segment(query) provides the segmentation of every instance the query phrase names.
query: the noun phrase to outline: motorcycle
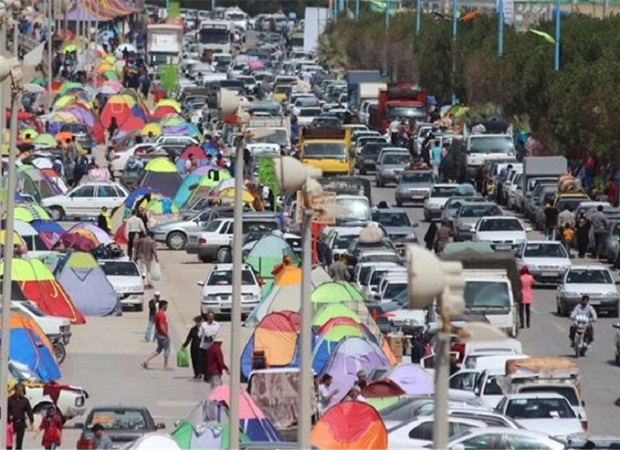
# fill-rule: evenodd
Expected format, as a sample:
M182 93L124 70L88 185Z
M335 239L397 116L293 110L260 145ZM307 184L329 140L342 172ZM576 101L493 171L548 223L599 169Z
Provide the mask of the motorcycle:
M591 321L589 316L584 314L580 314L576 316L574 324L575 328L575 332L573 340L573 344L575 352L575 357L577 358L585 356L585 354L590 345L589 338L587 335L587 330L590 325Z

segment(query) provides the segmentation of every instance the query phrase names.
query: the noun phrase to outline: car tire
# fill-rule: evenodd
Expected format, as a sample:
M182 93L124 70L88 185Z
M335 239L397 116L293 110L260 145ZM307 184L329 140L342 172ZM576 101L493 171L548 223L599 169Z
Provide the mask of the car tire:
M230 263L232 259L231 249L228 247L222 247L217 251L216 256L216 261L219 263Z
M49 208L49 209L51 216L51 217L54 221L58 221L62 220L65 216L65 212L64 212L63 208L62 208L58 206L53 206Z
M430 223L431 221L431 219L429 215L428 216L426 212L424 212L424 221Z
M616 308L612 310L609 314L610 317L614 318L618 318L619 316L620 310L618 306Z
M177 231L169 233L166 239L166 244L169 249L174 250L183 250L187 243L187 238L184 233Z
M142 312L143 310L143 304L140 304L135 306L135 311L138 312Z
M403 203L402 201L396 200L396 203L397 207L402 207Z
M203 263L207 263L209 262L209 258L205 255L199 255L198 257L199 261Z

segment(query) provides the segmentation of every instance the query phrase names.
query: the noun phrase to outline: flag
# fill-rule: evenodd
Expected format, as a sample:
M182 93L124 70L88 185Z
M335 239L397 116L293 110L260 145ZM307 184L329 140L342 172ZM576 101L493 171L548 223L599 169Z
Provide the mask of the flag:
M38 65L42 62L45 43L42 43L26 54L25 54L23 59L25 65L29 66L34 67Z
M176 0L174 1L170 1L169 6L168 14L170 18L174 19L178 19L180 16L180 1Z
M548 33L533 29L530 29L529 31L536 35L541 37L551 44L555 44L555 39L549 34Z

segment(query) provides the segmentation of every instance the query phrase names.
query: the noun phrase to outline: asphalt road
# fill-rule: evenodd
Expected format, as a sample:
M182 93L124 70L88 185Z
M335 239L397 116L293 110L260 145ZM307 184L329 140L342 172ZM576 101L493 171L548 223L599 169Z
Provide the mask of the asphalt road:
M620 367L616 366L614 360L614 330L611 325L619 320L601 316L595 326L595 341L585 357L578 360L583 383L583 398L586 404L590 432L596 435L620 435L617 425L617 418L620 413L620 386L618 382L620 375ZM534 293L535 299L532 309L532 328L522 330L518 338L522 341L525 353L531 356L561 356L574 357L568 338L568 332L571 321L567 318L557 316L555 312L555 288L537 288ZM412 206L408 204L404 207L412 221L420 222L416 232L421 243L429 225L423 221L423 206ZM383 200L394 206L394 187L378 188L374 182L374 178L370 176L373 181L372 194L374 205ZM580 264L596 263L589 259L580 260L574 259ZM541 233L532 232L531 239L542 239Z

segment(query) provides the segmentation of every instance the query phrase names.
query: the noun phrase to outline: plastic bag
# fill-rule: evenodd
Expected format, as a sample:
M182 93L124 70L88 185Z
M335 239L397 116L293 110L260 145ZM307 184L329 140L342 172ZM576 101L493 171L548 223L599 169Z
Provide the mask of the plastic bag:
M189 367L189 357L187 349L183 347L181 347L177 352L177 367L183 368L184 367Z
M158 262L153 262L151 266L150 274L151 276L151 280L154 281L160 281L161 279L161 270L160 266Z

